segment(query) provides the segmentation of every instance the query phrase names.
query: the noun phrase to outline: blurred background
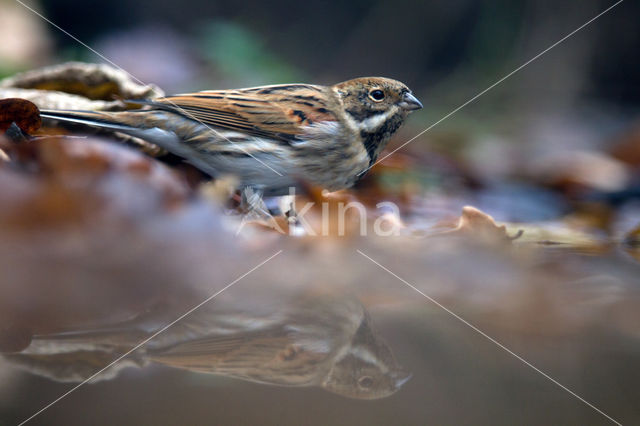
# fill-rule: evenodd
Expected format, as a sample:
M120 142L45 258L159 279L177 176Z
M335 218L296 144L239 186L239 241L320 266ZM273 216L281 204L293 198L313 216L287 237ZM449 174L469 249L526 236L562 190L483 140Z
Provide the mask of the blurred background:
M25 3L142 80L159 84L169 92L175 91L304 81L328 84L363 75L385 75L405 81L433 108L447 109L443 103L459 104L572 31L615 2L598 0L572 1L472 1L468 0L415 2L362 1L298 3L285 2L233 1L116 1L95 4L71 0L26 2ZM485 100L483 104L510 111L514 103L548 102L576 107L576 100L607 103L631 109L640 102L637 49L640 39L635 20L640 10L636 2L625 2L615 10L550 54ZM96 62L100 60L94 54L17 3L3 0L3 16L17 25L24 21L24 29L4 27L8 37L20 39L23 44L3 43L2 60L4 72L72 59Z
M282 249L282 254L233 288L209 314L216 326L231 311L252 321L287 326L301 321L296 294L306 301L325 293L342 300L359 300L343 307L352 320L379 331L369 343L393 358L388 364L414 374L412 379L375 402L344 398L317 385L290 389L234 379L232 374L211 375L160 365L144 352L100 382L86 386L34 420L33 424L235 424L606 424L607 419L456 320L354 251L361 250L480 328L625 425L639 422L640 360L640 59L639 2L627 0L375 167L355 188L329 200L359 200L372 209L380 201L393 200L399 207L404 230L399 238L291 238L252 227L238 237L228 230L229 212L201 192L207 177L192 178L174 162L158 161L104 139L36 140L19 146L9 162L0 162L0 349L6 356L0 360L0 424L17 424L71 388L72 383L107 364L139 339ZM146 84L153 83L170 93L293 82L331 84L358 76L379 75L405 81L426 107L413 115L389 145L392 151L616 2L599 0L471 0L310 2L205 0L150 0L95 2L72 0L27 0L23 2ZM14 0L0 0L0 77L64 61L105 62L101 58ZM455 227L463 205L472 205L507 223L496 245L467 240L428 238L435 227ZM318 329L330 337L351 337L341 313L320 312ZM258 286L279 295L277 307L255 319ZM89 328L112 333L116 324L118 334L89 335L70 343L52 335ZM190 343L207 323L202 317L192 330L177 330L170 344ZM150 326L138 320L151 312L159 315ZM29 346L34 336L44 336L38 347Z

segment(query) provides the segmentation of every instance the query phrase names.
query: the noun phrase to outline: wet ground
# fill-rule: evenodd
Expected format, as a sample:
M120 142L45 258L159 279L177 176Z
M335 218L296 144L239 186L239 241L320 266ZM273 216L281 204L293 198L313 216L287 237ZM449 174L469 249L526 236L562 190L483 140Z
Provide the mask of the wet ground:
M47 316L38 331L31 320L31 344L18 352L6 353L2 363L2 424L18 424L127 352L127 356L35 417L31 424L596 424L619 423L632 425L638 418L638 386L640 359L638 302L640 296L637 263L621 249L595 255L528 245L493 249L464 239L431 240L399 237L391 241L383 238L357 239L348 243L305 246L296 241L257 250L241 261L200 254L211 261L182 281L146 280L107 296L100 280L82 282L88 291L73 298L73 273L67 282L58 281L70 265L60 264L48 272L60 295L49 294L47 305L61 310L31 314ZM82 298L100 294L100 307L93 319ZM173 275L180 265L155 265L150 276ZM20 343L20 337L4 340L4 345ZM210 244L209 255L225 244ZM121 280L134 271L121 269ZM244 277L250 269L272 258ZM215 295L189 314L182 315ZM83 265L74 267L81 276Z

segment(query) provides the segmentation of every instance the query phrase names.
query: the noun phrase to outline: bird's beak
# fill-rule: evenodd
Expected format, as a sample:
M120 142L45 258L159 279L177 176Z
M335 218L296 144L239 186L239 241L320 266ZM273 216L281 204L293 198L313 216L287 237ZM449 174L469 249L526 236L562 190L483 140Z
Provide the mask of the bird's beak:
M394 379L396 388L397 389L401 388L405 383L411 379L412 375L411 373L403 371L399 371L394 375Z
M422 104L412 93L408 92L403 95L402 101L399 104L400 107L404 109L409 111L416 110L423 108Z

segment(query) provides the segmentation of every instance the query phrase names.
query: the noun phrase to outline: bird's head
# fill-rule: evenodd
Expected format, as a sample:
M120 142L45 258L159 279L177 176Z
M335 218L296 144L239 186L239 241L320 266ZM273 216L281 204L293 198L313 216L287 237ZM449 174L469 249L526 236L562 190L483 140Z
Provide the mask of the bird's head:
M372 164L384 147L389 139L403 123L409 113L423 107L421 103L404 83L392 79L380 77L365 77L350 80L337 84L332 87L334 93L344 112L343 119L350 127L359 132L371 160Z
M322 386L327 390L347 397L359 399L376 399L388 397L399 390L410 378L411 374L398 365L390 349L373 328L369 316L365 313L363 320L352 338L349 346L338 355Z
M392 79L380 77L365 77L350 80L337 84L333 88L335 93L340 100L346 112L357 122L362 123L368 120L371 125L375 121L382 121L379 117L390 117L396 114L401 114L405 116L410 112L423 107L421 103L404 83Z

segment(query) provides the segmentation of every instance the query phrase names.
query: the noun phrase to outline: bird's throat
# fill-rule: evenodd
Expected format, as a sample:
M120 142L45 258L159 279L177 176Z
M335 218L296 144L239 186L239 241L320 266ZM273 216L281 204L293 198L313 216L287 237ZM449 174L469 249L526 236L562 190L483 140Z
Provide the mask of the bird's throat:
M404 116L400 113L396 113L380 123L376 128L370 130L366 128L362 128L360 131L360 137L369 157L369 167L371 167L376 161L380 153L384 148L391 137L399 128L402 124L404 120Z

